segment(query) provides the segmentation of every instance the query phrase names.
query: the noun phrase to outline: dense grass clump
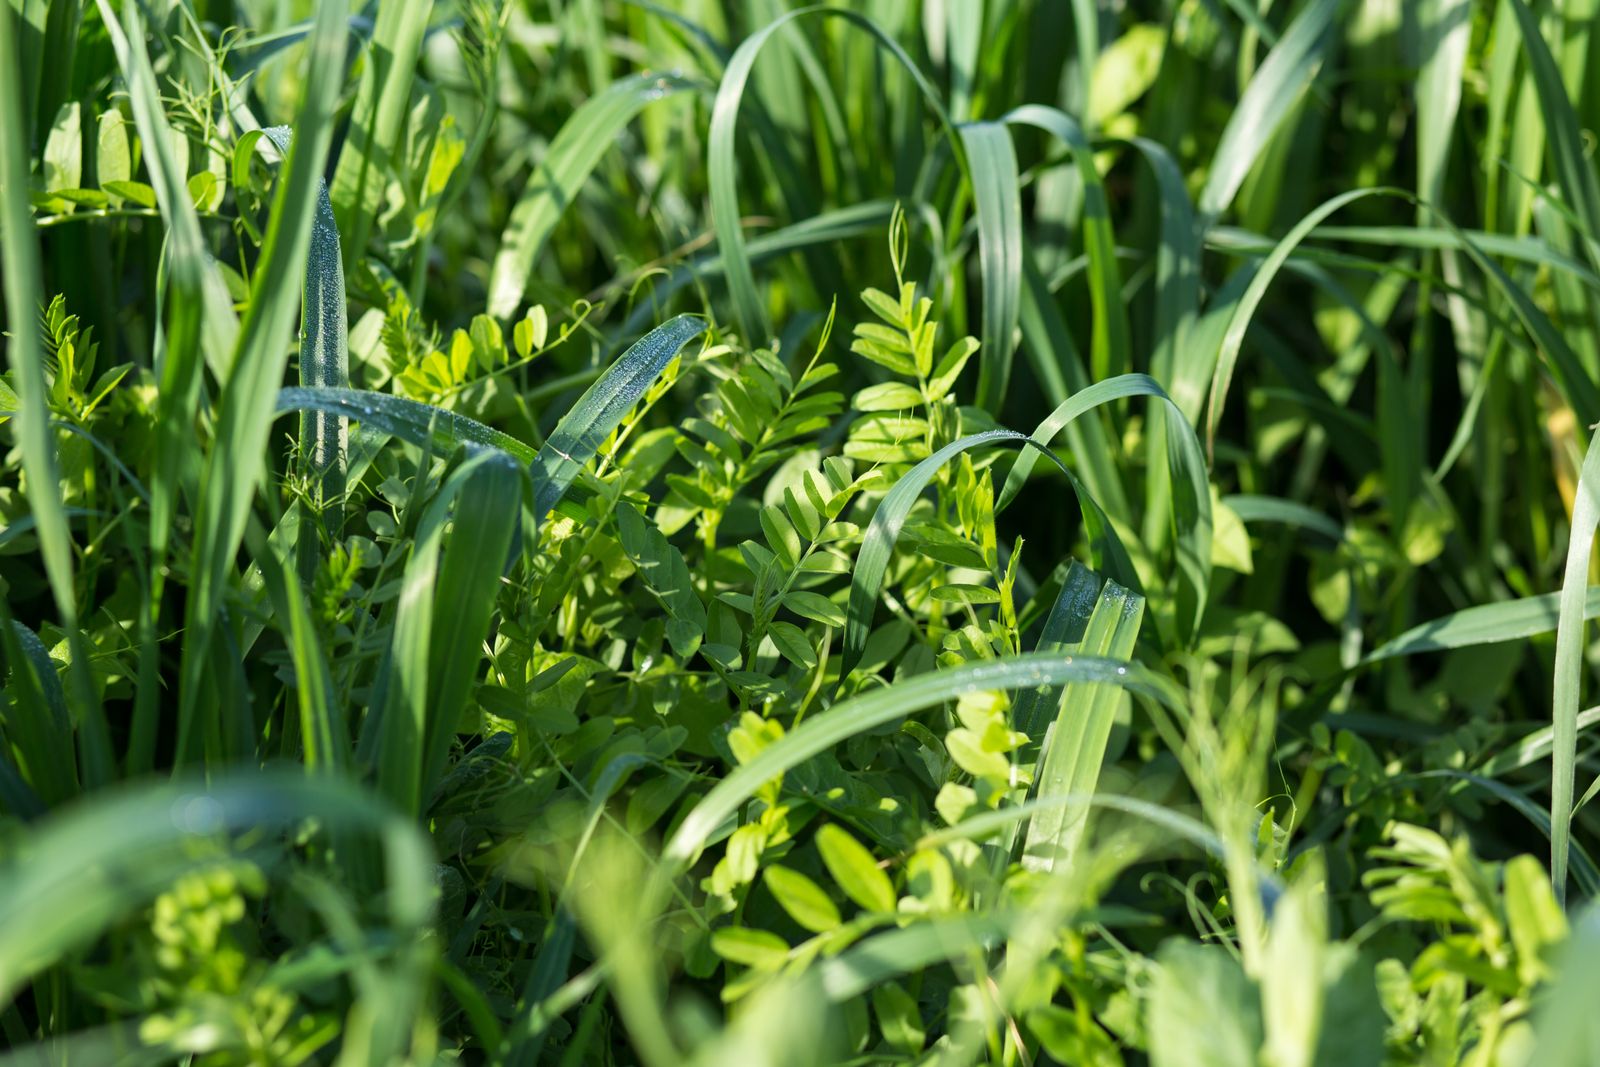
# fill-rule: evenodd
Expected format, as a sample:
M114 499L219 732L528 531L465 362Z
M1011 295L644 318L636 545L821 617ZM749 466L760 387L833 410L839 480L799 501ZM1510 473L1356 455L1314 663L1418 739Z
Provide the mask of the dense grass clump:
M784 0L54 0L0 2L0 264L6 356L0 407L0 1064L718 1064L1585 1065L1600 1061L1597 707L1587 709L1600 479L1600 193L1588 123L1600 103L1600 8L1588 0L889 0L801 7Z

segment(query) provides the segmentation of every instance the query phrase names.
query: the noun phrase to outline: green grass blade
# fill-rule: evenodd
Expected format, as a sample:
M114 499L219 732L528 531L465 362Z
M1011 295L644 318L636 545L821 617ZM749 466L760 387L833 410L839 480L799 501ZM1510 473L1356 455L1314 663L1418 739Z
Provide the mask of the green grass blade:
M648 105L703 85L696 79L670 74L640 74L618 81L576 110L556 135L515 204L490 272L488 314L507 320L516 313L543 246L605 153L614 146L623 129Z
M1536 91L1549 153L1561 188L1588 234L1600 236L1600 185L1590 161L1582 128L1562 80L1560 71L1539 29L1538 22L1522 0L1507 0L1516 17L1521 33L1523 54ZM1600 269L1600 250L1592 237L1584 245L1591 263Z
M79 779L74 757L77 749L65 694L48 651L34 632L12 618L9 608L0 600L0 653L5 661L7 699L3 711L5 741L14 746L23 765L20 770L39 801L52 807L79 793Z
M1293 111L1316 76L1335 15L1342 6L1342 0L1313 0L1300 11L1250 81L1228 121L1209 168L1206 182L1198 198L1198 208L1203 218L1212 220L1228 208L1247 176L1285 118Z
M1087 388L1091 382L1048 284L1030 255L1025 254L1020 324L1025 355L1032 361L1036 378L1050 404L1057 406L1066 403L1071 394ZM1129 515L1128 499L1116 461L1119 453L1103 422L1097 418L1071 422L1064 430L1069 448L1082 465L1082 477L1090 492L1113 514Z
M1424 0L1416 6L1422 37L1423 62L1416 81L1417 161L1417 194L1427 203L1442 203L1449 150L1461 100L1462 80L1471 32L1471 0Z
M1189 334L1197 318L1200 304L1200 232L1181 168L1166 148L1146 138L1134 137L1127 142L1144 157L1156 181L1161 205L1161 224L1155 276L1156 309L1154 339L1149 370L1153 378L1169 388L1178 358L1187 347Z
M977 217L983 301L982 335L976 405L998 416L1008 393L1019 307L1022 265L1022 224L1016 155L1010 135L1004 124L983 122L957 127L966 152Z
M1083 241L1089 261L1088 276L1092 312L1091 377L1097 381L1132 370L1131 342L1108 203L1087 136L1075 120L1057 109L1036 105L1026 105L1010 112L1002 120L1008 124L1032 126L1056 137L1068 146L1083 187Z
M340 226L349 237L349 256L363 255L373 223L396 165L421 44L432 12L433 0L411 0L405 3L378 4L376 21L353 111L350 130L334 174L331 197Z
M418 446L430 443L438 453L446 453L462 445L472 448L497 448L525 463L533 462L536 451L525 442L457 413L406 398L373 391L348 389L285 387L279 391L276 409L278 414L311 410L320 411L358 423Z
M1553 741L1550 810L1551 836L1551 875L1558 900L1565 902L1568 862L1571 849L1571 820L1575 780L1577 724L1584 669L1585 626L1595 599L1589 592L1588 579L1596 529L1600 521L1600 435L1593 435L1588 446L1574 500L1564 576L1559 598L1552 704Z
M1302 504L1281 498L1258 495L1241 494L1223 497L1222 501L1245 523L1277 523L1317 533L1337 544L1345 539L1344 529L1332 519Z
M1210 396L1205 420L1208 449L1214 449L1215 434L1246 333L1267 290L1294 249L1324 220L1352 202L1377 195L1408 196L1403 191L1391 189L1358 189L1339 194L1327 200L1301 219L1277 244L1252 275L1248 285L1233 304L1226 331L1222 338L1220 348L1212 362ZM1226 308L1226 304L1213 303L1213 308Z
M30 148L27 144L24 99L13 12L0 13L0 262L9 335L7 354L18 405L12 419L28 485L27 504L36 525L40 551L55 606L70 644L75 698L81 718L80 752L85 786L97 786L110 779L113 764L109 728L90 672L89 651L80 631L74 572L74 544L60 492L56 443L50 423L39 312L42 307L40 252L28 201Z
M1372 662L1393 657L1521 639L1557 630L1561 619L1561 593L1552 593L1498 603L1474 606L1415 626L1369 653L1365 660ZM1600 617L1600 586L1590 588L1587 597L1579 599L1581 619Z
M948 132L951 124L938 93L902 47L870 19L852 10L814 6L789 12L744 40L729 60L714 102L708 138L707 164L713 225L728 280L729 291L739 329L751 346L765 343L771 332L764 305L757 291L742 229L737 187L736 140L738 114L746 86L759 53L776 32L802 16L819 15L837 16L866 32L910 74Z
M966 959L1001 942L1019 918L1012 912L989 911L952 918L931 919L874 936L820 963L813 974L825 999L837 1005L859 998L884 981L901 975L916 974L945 962Z
M332 135L332 109L336 103L343 66L345 27L342 17L330 6L321 8L308 43L310 59L296 134L284 177L278 183L272 214L231 374L224 386L213 447L201 480L197 518L180 693L177 764L193 759L202 671L216 614L256 489L266 470L266 449L277 393L283 379L293 321L300 299L299 281L308 255L317 190Z
M1035 652L1057 652L1076 645L1082 640L1091 615L1096 607L1103 579L1074 559L1048 614L1034 648ZM1016 729L1033 739L1029 746L1035 753L1048 725L1050 712L1059 702L1059 689L1023 689L1013 699L1012 720Z
M534 459L535 515L541 520L558 503L583 466L596 455L601 445L687 343L705 331L707 323L695 315L680 315L653 330L627 349L562 418Z
M1170 485L1176 559L1182 580L1178 616L1185 641L1197 633L1205 609L1210 579L1213 524L1208 476L1196 435L1177 407L1155 380L1143 374L1128 374L1096 383L1071 397L1043 420L1030 438L1044 455L1054 455L1049 450L1056 437L1079 417L1101 405L1122 398L1144 396L1163 402L1165 409L1163 421ZM1025 451L1013 466L996 502L1001 509L1016 499L1033 467L1036 455ZM1110 576L1129 585L1120 574Z
M326 182L320 180L302 297L302 318L298 361L300 385L304 388L349 388L348 349L348 318L340 240ZM315 409L302 414L299 442L302 470L313 479L320 493L324 526L331 538L341 533L348 469L348 418ZM317 542L309 530L302 528L298 566L302 581L308 580L315 563ZM272 127L263 132L286 157L293 137L287 127Z
M403 578L391 647L385 663L389 674L379 731L378 785L400 809L416 816L424 811L434 783L443 769L478 658L516 526L520 520L522 466L499 452L486 452L468 460L453 473L428 506L421 521ZM448 545L444 544L447 525L454 527Z
M1075 681L1103 682L1133 691L1176 709L1181 705L1172 683L1137 664L1056 653L1034 653L998 660L979 662L917 676L849 698L812 717L717 783L690 811L666 846L663 867L669 871L681 870L699 854L713 831L742 808L762 785L821 752L828 751L853 736L971 691L1034 688Z
M1058 714L1044 746L1035 779L1035 796L1042 800L1061 795L1091 795L1097 786L1117 708L1126 695L1114 686L1069 683L1060 694ZM1144 611L1144 599L1109 581L1101 589L1083 635L1073 650L1080 654L1124 661L1132 655ZM1021 863L1033 870L1048 871L1074 863L1087 823L1085 810L1054 807L1040 811L1029 821Z

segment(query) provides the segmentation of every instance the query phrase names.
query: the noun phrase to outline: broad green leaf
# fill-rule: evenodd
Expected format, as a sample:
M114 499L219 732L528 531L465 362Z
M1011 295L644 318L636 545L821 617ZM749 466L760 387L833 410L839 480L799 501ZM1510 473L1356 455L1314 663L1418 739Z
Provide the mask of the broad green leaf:
M762 874L763 882L779 904L797 924L814 933L825 933L839 926L841 922L840 912L823 889L814 881L800 872L778 864L771 864L764 868Z
M733 926L716 929L712 934L711 947L716 954L726 960L764 971L775 971L788 959L789 945L779 936L768 931L743 927Z
M818 850L829 872L844 893L862 908L870 912L890 913L896 909L896 898L890 878L878 865L875 857L850 834L831 822L818 829L815 840Z
M1174 939L1167 941L1156 956L1156 968L1149 994L1147 1029L1150 1041L1150 1059L1153 1067L1236 1067L1240 1064L1255 1063L1264 1038L1258 992L1237 961L1224 947Z

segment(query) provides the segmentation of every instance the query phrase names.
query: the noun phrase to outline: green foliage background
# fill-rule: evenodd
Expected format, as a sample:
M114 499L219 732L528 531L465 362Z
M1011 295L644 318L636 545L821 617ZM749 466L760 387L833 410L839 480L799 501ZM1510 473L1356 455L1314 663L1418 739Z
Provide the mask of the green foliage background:
M0 379L0 1064L1204 1064L1593 1064L1600 1054L1591 994L1600 964L1591 645L1593 543L1600 507L1600 184L1591 155L1600 53L1595 0L878 0L799 7L782 0L146 0L0 1L0 251L8 370Z

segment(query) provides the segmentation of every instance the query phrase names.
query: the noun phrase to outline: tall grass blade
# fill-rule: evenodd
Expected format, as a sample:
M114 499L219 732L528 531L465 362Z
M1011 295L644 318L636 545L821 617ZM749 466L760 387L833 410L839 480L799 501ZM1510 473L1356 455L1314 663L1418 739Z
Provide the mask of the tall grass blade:
M948 133L952 127L939 93L901 46L872 20L854 10L813 6L789 12L747 38L735 51L726 68L715 98L708 137L707 164L713 225L727 278L739 330L750 345L765 344L771 332L764 304L758 294L742 228L738 199L735 152L738 114L746 86L759 53L776 32L802 16L823 15L839 17L869 34L873 40L909 73Z
M1551 875L1557 899L1565 902L1569 854L1571 850L1571 823L1576 764L1577 725L1584 669L1585 621L1591 616L1588 579L1597 524L1600 524L1600 434L1591 437L1581 471L1573 505L1565 569L1559 601L1552 701L1553 746L1550 809L1551 837Z
M1044 801L1061 795L1091 795L1097 787L1118 705L1126 696L1114 686L1069 683L1059 697L1059 711L1046 740L1035 777L1035 797ZM1109 581L1101 589L1083 635L1072 650L1080 654L1124 661L1132 655L1144 609L1144 599ZM1038 811L1029 822L1021 863L1033 870L1049 871L1075 862L1087 823L1085 810L1054 807Z
M977 214L983 300L982 336L976 404L998 416L1008 394L1019 308L1023 250L1020 201L1016 155L1009 132L1001 122L962 124L958 129L966 153Z
M348 319L339 235L326 182L319 181L302 297L302 315L298 363L300 387L314 389L349 388L348 353ZM332 539L341 533L348 467L348 418L316 409L302 414L299 442L301 467L317 488L324 527ZM317 541L310 530L302 526L298 564L301 581L308 581L314 569ZM264 131L283 155L288 156L292 135L287 127L273 127Z
M702 86L701 81L678 74L644 74L621 79L577 109L556 135L517 200L495 256L489 283L488 313L502 320L515 315L543 246L604 154L613 147L627 124L650 104Z
M1214 155L1197 205L1201 216L1209 222L1227 210L1254 165L1287 116L1294 110L1317 74L1333 21L1344 0L1314 0L1302 8L1250 81L1230 117Z
M421 47L433 7L433 0L409 0L405 3L378 4L374 29L352 115L351 128L334 174L331 198L340 224L349 237L349 256L364 254L371 228L396 164Z
M467 460L449 477L423 514L403 577L391 647L385 662L389 674L381 713L378 768L378 786L402 811L419 816L445 764L494 606L503 569L521 513L523 467L500 452L486 452ZM446 525L454 527L446 546Z
M345 38L344 22L333 5L320 8L308 44L309 60L300 115L284 178L278 183L272 213L236 355L221 397L214 442L200 485L185 646L182 665L176 760L179 766L194 758L202 671L224 586L258 485L265 471L266 443L288 355L290 331L300 296L298 283L308 256L317 190L332 135L331 120L342 74Z
M90 672L89 651L80 631L74 571L74 544L60 492L56 442L50 423L39 312L43 305L39 251L28 199L30 147L27 143L22 71L15 35L14 11L0 12L0 263L9 331L7 354L18 405L12 419L28 484L27 503L34 522L53 600L70 644L75 698L81 718L79 752L85 786L97 786L109 781L113 768L109 728Z

